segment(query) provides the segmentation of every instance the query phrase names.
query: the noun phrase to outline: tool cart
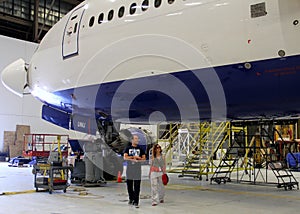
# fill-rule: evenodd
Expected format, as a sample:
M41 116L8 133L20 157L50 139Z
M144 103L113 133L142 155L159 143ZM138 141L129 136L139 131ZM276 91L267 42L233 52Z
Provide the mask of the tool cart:
M33 166L34 182L34 186L37 192L41 188L48 190L51 195L54 190L62 190L66 193L66 190L69 185L68 181L69 171L73 169L73 166L68 166L64 158L63 153L61 149L61 136L57 134L57 141L53 142L53 144L57 145L57 149L51 149L49 153L48 161L46 163L42 162L38 162Z
M63 190L63 192L66 192L67 187L69 186L68 179L69 174L69 170L72 170L72 166L62 166L58 164L52 163L50 164L37 164L33 166L34 182L34 186L37 192L38 192L40 187L45 190L48 190L51 195L54 190Z

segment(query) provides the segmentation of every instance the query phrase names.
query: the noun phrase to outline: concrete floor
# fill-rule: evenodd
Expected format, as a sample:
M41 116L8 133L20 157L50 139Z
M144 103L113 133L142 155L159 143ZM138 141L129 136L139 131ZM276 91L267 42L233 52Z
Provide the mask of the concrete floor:
M295 189L286 191L282 188L278 188L274 185L268 186L264 186L244 184L238 184L234 182L223 184L214 184L210 185L208 181L201 181L190 178L177 178L177 174L169 174L170 178L170 182L166 188L166 194L165 203L155 207L151 207L150 190L150 185L147 175L147 167L143 172L143 176L140 205L139 209L127 205L128 199L125 183L118 183L115 181L108 182L105 186L101 187L85 188L73 185L68 188L66 193L60 190L55 191L52 195L47 192L35 192L33 184L33 176L31 167L8 167L6 163L0 163L0 193L7 193L0 196L0 214L38 213L41 214L71 214L84 213L88 214L99 213L120 213L124 214L129 213L194 213L203 213L207 214L214 213L222 214L233 213L254 213L273 214L278 213L282 214L299 212L300 208L300 190ZM78 194L84 190L88 195ZM296 176L299 180L300 174L296 172Z

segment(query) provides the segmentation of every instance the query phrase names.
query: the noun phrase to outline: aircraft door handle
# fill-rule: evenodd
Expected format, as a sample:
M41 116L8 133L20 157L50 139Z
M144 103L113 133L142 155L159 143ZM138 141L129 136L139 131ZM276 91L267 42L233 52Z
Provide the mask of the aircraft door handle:
M73 30L72 26L70 27L69 27L67 31L67 35L70 36L71 35Z

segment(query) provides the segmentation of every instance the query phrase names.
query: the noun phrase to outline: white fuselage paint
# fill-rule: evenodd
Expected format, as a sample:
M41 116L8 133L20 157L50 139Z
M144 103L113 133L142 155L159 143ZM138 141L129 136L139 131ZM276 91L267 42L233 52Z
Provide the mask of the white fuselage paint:
M236 0L176 0L172 5L164 0L159 8L155 8L153 0L149 0L149 8L144 12L137 6L137 12L133 15L129 15L129 7L132 2L114 1L91 1L82 2L77 8L82 8L83 13L79 28L78 38L78 53L64 59L62 55L62 45L64 34L64 30L72 12L67 15L50 30L41 43L30 64L30 74L29 83L32 91L38 89L50 92L90 85L164 73L175 72L190 69L232 64L278 57L278 50L284 50L286 56L297 55L300 51L299 39L300 35L299 25L293 25L293 21L300 18L300 4L298 0L267 0L263 1L253 0L244 1ZM267 15L251 19L250 5L266 2ZM113 20L98 24L98 17L100 13L104 12L104 20L107 20L108 13L111 9L115 10ZM125 13L123 18L118 18L117 13L121 6L125 6ZM203 57L197 60L188 53L193 50ZM95 24L90 28L89 23L91 16L95 17ZM167 47L161 43L165 40L170 42ZM141 6L142 0L136 0L137 5Z

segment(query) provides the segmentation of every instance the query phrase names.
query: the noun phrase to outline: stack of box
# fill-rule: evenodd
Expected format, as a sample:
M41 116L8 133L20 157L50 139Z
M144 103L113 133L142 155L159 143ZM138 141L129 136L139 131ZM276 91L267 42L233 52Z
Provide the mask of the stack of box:
M23 146L24 140L24 135L26 134L30 134L30 126L26 125L17 125L16 127L16 131L4 131L4 152L8 152L10 158L20 156L22 156L22 153L24 145Z
M9 147L11 143L12 145L15 141L15 131L4 131L4 141L3 152L9 154Z

